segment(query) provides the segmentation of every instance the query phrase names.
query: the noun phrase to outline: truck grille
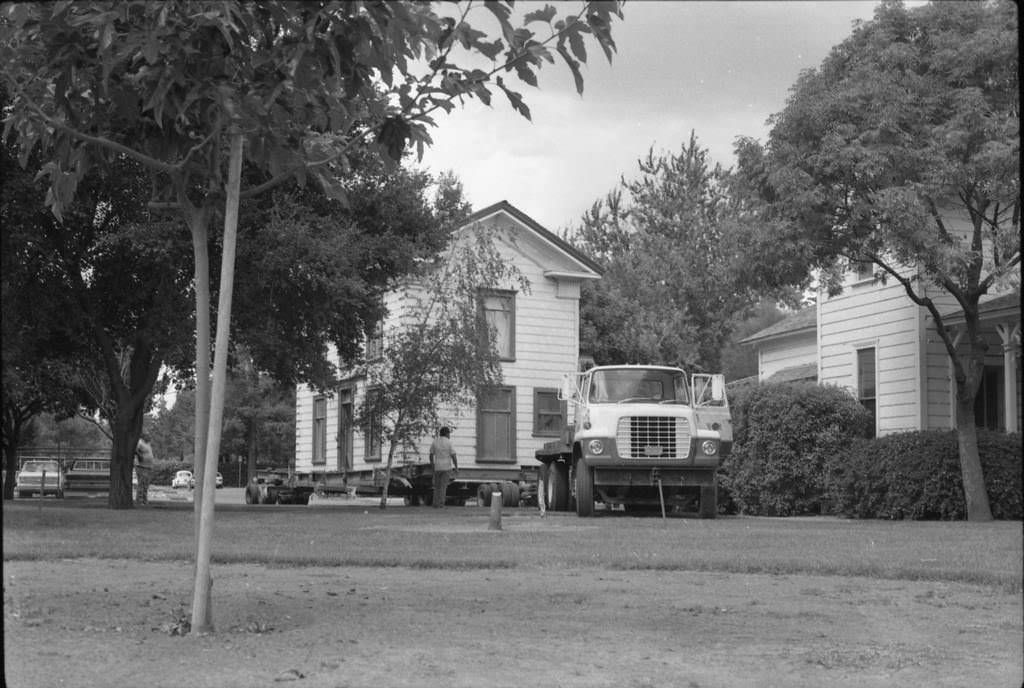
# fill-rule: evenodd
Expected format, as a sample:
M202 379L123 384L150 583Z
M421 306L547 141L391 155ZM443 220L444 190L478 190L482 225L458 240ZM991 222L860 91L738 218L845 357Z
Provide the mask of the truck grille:
M622 458L633 459L649 458L678 459L688 459L690 444L689 424L686 418L635 416L620 418L617 427L616 441L619 454Z

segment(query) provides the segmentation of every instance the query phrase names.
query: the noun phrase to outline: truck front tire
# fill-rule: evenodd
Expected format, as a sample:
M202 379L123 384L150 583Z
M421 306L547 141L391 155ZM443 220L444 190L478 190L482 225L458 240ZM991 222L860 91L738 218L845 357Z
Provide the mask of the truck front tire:
M560 461L553 461L548 465L547 476L545 482L545 497L548 509L554 511L568 511L569 501L568 469L565 463Z
M589 517L593 515L594 511L594 473L592 468L579 461L576 466L576 509L578 517Z

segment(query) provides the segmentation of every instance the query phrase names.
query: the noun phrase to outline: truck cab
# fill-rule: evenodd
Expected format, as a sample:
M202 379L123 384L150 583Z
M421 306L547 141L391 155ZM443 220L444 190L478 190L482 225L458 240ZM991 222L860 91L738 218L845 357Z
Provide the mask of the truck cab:
M596 502L625 508L682 507L699 500L701 516L711 518L717 513L716 472L723 455L731 449L731 422L722 375L688 375L682 369L664 366L619 365L594 367L583 373L565 375L559 396L569 404L573 420L558 441L548 443L535 454L542 467L544 506L553 510L569 510L574 502L578 516L592 516Z

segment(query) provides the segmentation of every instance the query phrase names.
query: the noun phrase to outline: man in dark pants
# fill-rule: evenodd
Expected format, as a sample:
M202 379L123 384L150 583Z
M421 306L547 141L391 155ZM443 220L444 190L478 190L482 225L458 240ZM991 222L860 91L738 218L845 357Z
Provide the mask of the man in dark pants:
M451 472L458 469L456 453L452 446L450 438L450 429L446 427L441 427L436 438L432 442L430 449L430 461L433 468L433 508L443 508L445 504L445 498L448 485L451 479Z
M138 441L137 447L135 453L136 462L135 469L138 483L135 503L138 505L148 505L148 490L154 465L154 455L147 435L143 434Z

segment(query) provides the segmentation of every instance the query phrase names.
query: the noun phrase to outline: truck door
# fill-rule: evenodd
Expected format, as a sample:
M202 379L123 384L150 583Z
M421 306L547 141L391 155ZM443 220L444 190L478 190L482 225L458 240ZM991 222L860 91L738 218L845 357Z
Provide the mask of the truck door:
M733 430L731 416L727 396L724 376L720 374L694 374L691 379L693 404L697 423L700 427L719 431L723 445L723 453L727 453L733 440Z

